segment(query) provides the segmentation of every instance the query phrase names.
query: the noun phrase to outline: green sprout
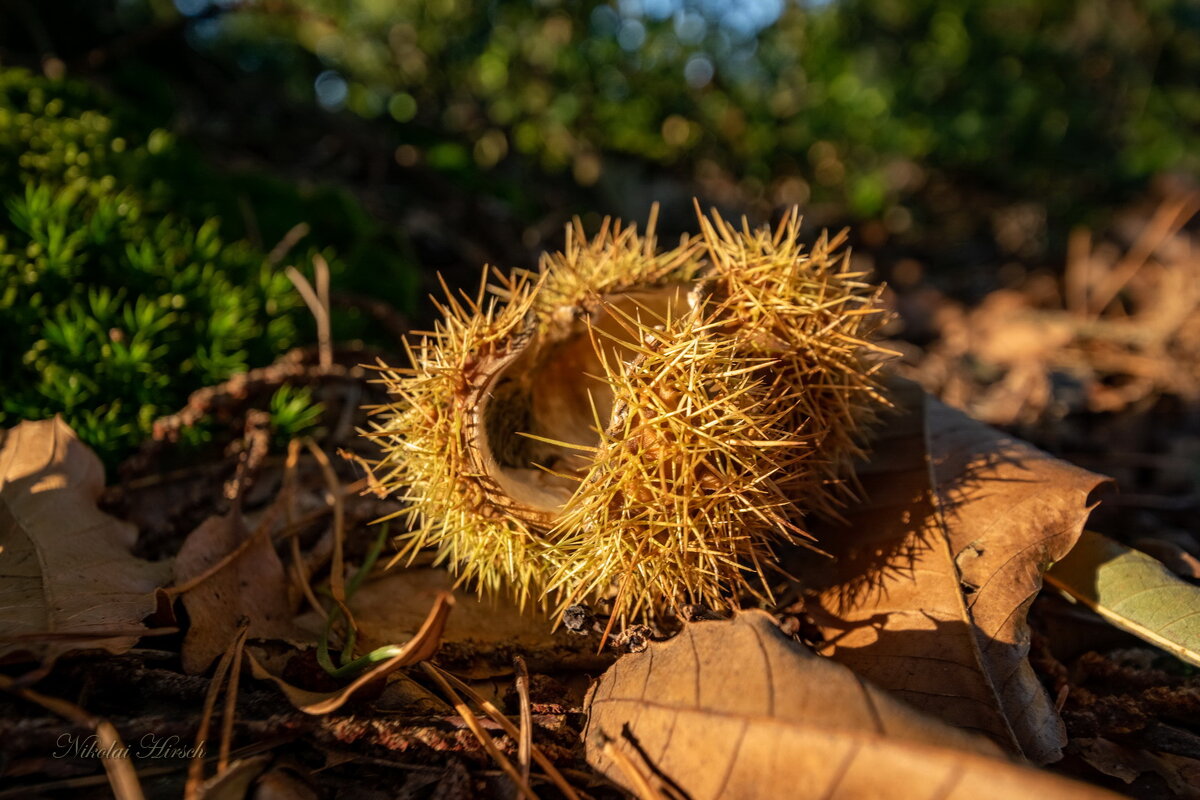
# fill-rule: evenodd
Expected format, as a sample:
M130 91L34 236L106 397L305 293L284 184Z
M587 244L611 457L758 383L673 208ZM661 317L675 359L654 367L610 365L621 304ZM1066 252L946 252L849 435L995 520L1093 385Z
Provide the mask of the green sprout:
M284 383L271 397L269 407L271 428L278 440L284 442L300 436L316 425L320 420L324 411L324 405L319 402L314 402L311 389L307 387L296 388Z

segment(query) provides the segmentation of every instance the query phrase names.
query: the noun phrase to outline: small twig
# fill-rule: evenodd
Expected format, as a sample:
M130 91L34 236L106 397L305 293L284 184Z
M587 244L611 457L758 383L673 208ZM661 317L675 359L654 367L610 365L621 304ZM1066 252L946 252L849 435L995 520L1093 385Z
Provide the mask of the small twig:
M216 770L218 774L222 773L228 768L230 757L236 711L239 683L244 648L248 633L248 626L244 626L240 636L235 640L233 660L226 692L221 739Z
M1091 298L1091 313L1098 315L1113 302L1120 292L1135 276L1162 243L1180 230L1200 209L1200 193L1193 192L1163 203L1147 226L1143 230L1130 251L1103 279Z
M212 412L237 405L251 395L263 392L287 383L325 381L334 380L360 382L361 368L336 365L330 367L316 366L309 363L311 349L302 347L290 350L269 366L238 373L221 383L196 390L190 395L184 408L175 413L156 419L153 424L151 445L177 439L180 430L195 424Z
M273 267L280 263L302 238L308 235L311 227L305 222L300 222L292 227L271 250L267 257L266 262L268 266Z
M292 439L289 443L282 482L281 497L284 508L285 530L290 530L294 523L294 513L296 470L302 444L299 439ZM298 536L289 536L289 546L294 577L303 595L315 611L323 617L327 617L327 612L316 597L304 566Z
M225 485L225 496L234 503L235 508L240 508L242 498L269 451L270 415L264 411L253 409L246 412L244 427L243 449L238 459L234 477Z
M329 307L328 306L328 265L323 258L314 257L314 263L317 276L318 287L324 286L325 301L323 302L320 295L320 288L315 291L306 277L293 266L286 267L285 273L300 294L313 316L317 325L319 364L322 370L328 370L332 364L332 352Z
M348 623L352 623L352 616L346 606L346 598L344 577L344 496L341 484L327 455L311 438L305 438L304 443L318 462L327 484L328 489L333 498L333 511L334 549L332 560L330 579L330 590L334 599L344 610Z
M443 670L439 670L440 674L480 708L514 740L519 739L520 733L516 726L493 704L473 690L470 686L452 674ZM579 796L570 784L539 747L531 744L531 753L533 760L539 764L556 787L570 800L579 800Z
M516 654L513 659L515 674L515 685L518 695L520 707L520 725L518 743L518 761L522 776L528 783L530 778L532 739L532 717L529 688L529 673L525 662L522 656Z

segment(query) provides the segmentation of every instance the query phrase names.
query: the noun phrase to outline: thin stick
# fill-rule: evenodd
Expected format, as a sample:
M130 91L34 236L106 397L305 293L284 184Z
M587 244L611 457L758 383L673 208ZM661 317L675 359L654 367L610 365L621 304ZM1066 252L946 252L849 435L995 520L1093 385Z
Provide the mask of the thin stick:
M480 725L475 714L442 675L440 671L434 668L426 662L421 662L421 666L439 685L469 728L492 759L513 782L521 793L530 800L538 800L537 796L509 760L501 753L492 739Z
M228 767L230 757L237 698L244 646L248 635L248 626L244 626L241 633L234 645L234 653L228 686L226 690L221 739L217 764L217 774L223 773Z
M313 257L316 274L318 299L325 314L325 328L324 332L318 331L319 358L321 367L327 370L332 364L332 346L330 324L330 269L328 263L321 254L317 253Z
M195 743L195 753L189 766L184 795L185 800L200 800L204 780L204 766L203 751L208 735L215 704L231 664L235 648L246 629L242 628L236 641L221 656L207 690L200 725L197 732Z
M278 264L304 236L308 235L310 228L306 222L300 222L291 228L272 249L267 257L267 264L272 267Z
M330 580L330 590L334 599L346 614L348 624L352 624L352 616L346 606L346 599L344 579L344 498L341 485L328 457L310 436L303 441L318 462L334 501L333 505L334 521L334 549L332 557Z
M1118 296L1121 291L1136 275L1159 246L1176 233L1200 210L1200 193L1190 193L1172 200L1165 201L1159 208L1149 224L1145 227L1128 254L1105 275L1091 298L1091 313L1097 316Z
M612 761L629 780L633 787L634 794L641 800L665 800L662 794L655 789L644 774L631 759L614 744L613 740L609 739L604 743L602 753Z
M302 445L299 439L292 439L289 443L284 470L282 495L283 494L285 530L290 529L294 522L295 480L295 472ZM289 539L289 547L292 561L293 575L303 595L314 610L324 618L328 613L316 597L303 565L303 560L298 538L292 535Z
M440 674L479 707L511 737L515 740L520 736L518 729L504 714L489 701L480 695L464 682L452 674L443 670L439 670ZM539 764L556 787L570 800L580 800L579 796L561 773L538 746L532 744L531 751L533 759Z
M322 304L318 295L306 277L292 265L286 268L285 273L299 293L312 314L316 323L318 336L318 350L320 367L324 370L328 370L332 363L332 358L329 311L327 306ZM318 266L317 273L321 273Z

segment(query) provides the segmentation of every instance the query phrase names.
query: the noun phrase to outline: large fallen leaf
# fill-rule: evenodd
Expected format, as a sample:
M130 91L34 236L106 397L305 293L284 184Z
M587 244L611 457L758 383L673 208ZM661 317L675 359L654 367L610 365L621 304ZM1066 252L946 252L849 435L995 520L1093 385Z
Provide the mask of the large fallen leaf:
M0 450L0 656L22 651L48 661L67 651L83 648L102 648L116 654L131 649L145 629L141 621L156 610L155 590L168 580L170 565L147 562L130 555L137 536L134 528L100 511L95 504L104 486L103 464L59 417L49 420L21 423L9 431Z
M1184 661L1200 667L1200 587L1184 582L1157 560L1096 533L1085 531L1074 549L1047 573L1047 581L1094 610L1112 624L1164 649Z
M288 595L286 574L270 537L259 535L235 558L182 594L182 600L191 622L182 647L182 665L188 674L197 674L207 669L211 662L232 644L243 621L248 624L248 636L252 639L297 639L292 622L293 610ZM252 535L240 511L235 508L226 514L210 517L187 537L175 561L175 586L182 586L203 575L245 544Z
M726 621L691 623L676 637L620 659L589 693L585 742L589 762L613 780L632 789L635 771L650 782L679 787L693 800L724 798L834 798L929 797L941 800L1030 797L1077 798L1112 797L1109 793L1005 761L994 744L923 715L865 682L845 667L815 655L782 634L766 613L751 610Z
M1043 764L1059 759L1066 736L1060 719L1027 660L1029 637L1025 613L1041 586L1042 572L1072 549L1090 510L1089 495L1105 479L1056 459L945 406L905 383L896 390L903 412L888 420L869 462L860 469L866 502L847 511L848 526L832 525L819 531L821 545L838 555L837 567L807 577L819 587L807 606L827 639L823 652L917 708L959 727L984 733L1009 751Z

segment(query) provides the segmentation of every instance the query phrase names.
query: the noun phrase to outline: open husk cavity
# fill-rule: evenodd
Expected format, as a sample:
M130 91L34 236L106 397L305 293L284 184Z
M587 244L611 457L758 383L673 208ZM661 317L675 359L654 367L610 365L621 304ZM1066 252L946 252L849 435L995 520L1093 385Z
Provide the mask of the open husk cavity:
M538 272L486 270L476 297L447 295L436 329L407 344L410 368L380 368L395 403L381 410L373 431L383 450L373 469L377 485L406 499L410 530L402 538L402 556L429 547L460 576L483 591L500 591L557 608L595 600L610 603L614 617L629 621L686 603L718 607L768 593L773 548L781 544L818 546L804 530L808 514L833 515L852 493L851 464L861 454L862 434L885 401L876 377L885 351L871 341L884 319L879 290L850 268L843 235L819 238L808 250L799 243L798 217L790 215L776 230L736 228L715 215L700 218L701 235L660 252L653 233L608 223L589 241L578 223L568 228L564 252L543 257Z

